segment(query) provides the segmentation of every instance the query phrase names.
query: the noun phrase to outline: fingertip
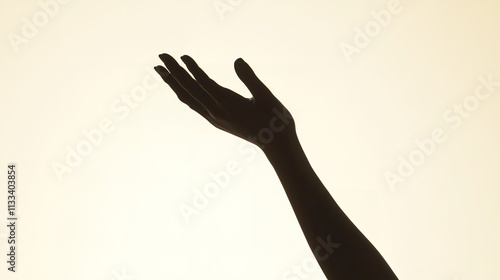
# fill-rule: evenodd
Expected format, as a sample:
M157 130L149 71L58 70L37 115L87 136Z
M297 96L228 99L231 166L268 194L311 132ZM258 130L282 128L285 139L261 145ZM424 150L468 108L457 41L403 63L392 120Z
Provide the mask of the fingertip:
M186 64L190 62L190 57L186 55L183 55L179 58Z
M234 63L236 67L236 65L241 65L246 62L241 58L237 58L239 59L236 59Z
M160 65L158 65L154 67L155 71L163 78L166 78L170 76L170 74L168 70L164 67Z
M244 77L242 76L247 76L251 74L253 72L251 68L242 58L239 58L235 60L234 66L235 70L240 78Z
M181 55L181 60L187 65L196 65L196 61L195 63L194 59L187 55L183 55L182 57Z
M237 73L238 73L241 68L241 67L243 63L243 59L241 58L239 58L235 60L234 63L234 68Z
M174 58L172 56L166 53L161 53L163 54L159 54L159 57L162 61L171 60Z

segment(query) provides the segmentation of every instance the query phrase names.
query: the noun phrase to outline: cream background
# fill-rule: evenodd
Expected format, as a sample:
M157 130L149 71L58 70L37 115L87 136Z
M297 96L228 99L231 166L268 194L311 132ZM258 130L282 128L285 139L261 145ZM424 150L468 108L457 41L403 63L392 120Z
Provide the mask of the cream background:
M500 81L499 1L401 1L402 10L349 64L339 47L342 42L353 44L356 26L362 28L372 19L370 12L386 8L389 1L232 1L234 7L220 18L211 0L159 1L69 1L16 52L9 40L10 33L21 34L24 16L29 19L42 10L37 1L1 1L1 24L0 170L6 170L7 163L16 162L18 167L18 273L7 272L5 262L0 267L0 279L285 279L284 273L312 257L275 173L260 152L253 160L237 151L242 141L215 128L179 101L166 85L150 79L156 86L123 120L111 107L149 75L152 67L162 62L156 56L165 51L177 57L189 53L217 82L247 96L251 96L232 70L235 58L243 57L295 117L303 146L315 170L344 210L385 257L400 279L499 280L498 264L500 260L500 197L499 148L500 87L455 131L441 118L444 112L474 92L479 76L491 75ZM406 156L416 148L414 141L429 136L435 128L443 128L448 139L393 192L385 181L384 172L397 170L398 156ZM241 173L187 225L178 210L179 204L191 202L194 187L199 189L212 180L209 173L222 170L231 159L240 163ZM96 129L104 118L112 121L114 130L60 182L52 167L53 162L63 163L69 146L74 148L84 137L81 130ZM6 223L6 191L0 191L0 224ZM6 226L0 226L0 252L6 256ZM318 269L308 274L309 279L326 279ZM2 190L6 189L6 171L1 171Z

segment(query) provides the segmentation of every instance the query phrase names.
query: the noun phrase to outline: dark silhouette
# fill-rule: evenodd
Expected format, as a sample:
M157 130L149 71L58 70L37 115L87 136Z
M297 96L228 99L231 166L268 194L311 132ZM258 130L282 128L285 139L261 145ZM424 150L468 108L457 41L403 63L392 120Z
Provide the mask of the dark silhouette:
M166 83L171 87L181 101L197 112L216 127L253 143L260 147L274 168L282 184L310 248L324 273L329 280L390 280L398 279L382 256L370 242L349 219L331 196L313 170L298 140L293 117L285 107L258 78L248 64L240 58L235 61L234 65L236 73L254 97L246 98L219 85L207 76L191 57L187 56L180 57L193 77L169 54L161 54L160 57L166 67L156 65L155 69Z

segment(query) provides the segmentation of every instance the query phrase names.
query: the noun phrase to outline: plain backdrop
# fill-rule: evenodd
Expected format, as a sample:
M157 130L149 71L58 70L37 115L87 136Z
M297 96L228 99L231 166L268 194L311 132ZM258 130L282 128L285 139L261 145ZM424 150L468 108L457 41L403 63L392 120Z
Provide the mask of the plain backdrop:
M100 279L104 280L189 279L232 279L319 280L325 278L319 268L310 262L312 256L274 170L259 149L215 128L177 99L172 90L152 71L164 51L175 57L190 54L215 81L247 97L251 95L234 72L233 61L242 56L294 116L300 139L314 169L340 206L384 256L401 280L500 280L500 221L500 146L500 86L481 87L481 100L474 95L482 79L500 81L499 1L409 1L336 1L192 0L174 1L137 0L1 1L1 19L0 168L1 172L0 221L1 279ZM16 163L18 171L17 208L17 273L7 272L7 163ZM441 143L428 144L435 130L441 131ZM387 174L395 175L398 182L388 183ZM228 165L238 168L226 178ZM416 143L427 143L427 151Z

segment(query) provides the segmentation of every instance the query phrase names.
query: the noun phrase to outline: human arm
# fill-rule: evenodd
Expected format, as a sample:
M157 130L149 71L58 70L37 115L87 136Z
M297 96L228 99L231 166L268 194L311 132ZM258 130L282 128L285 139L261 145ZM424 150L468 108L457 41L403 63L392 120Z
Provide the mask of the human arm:
M287 143L264 151L275 170L282 184L309 246L324 273L328 279L335 280L372 279L389 280L398 279L382 256L371 243L351 221L335 201L316 174L310 164L297 138L290 139Z
M185 56L181 57L189 71L179 65L171 55L163 54L160 57L167 67L160 66L154 67L162 78L174 91L180 100L201 115L212 124L220 129L253 143L261 148L277 173L306 239L320 266L329 280L373 279L390 280L397 279L391 269L377 250L349 219L334 200L313 170L301 146L297 136L294 119L286 108L257 77L248 64L241 59L235 60L235 70L238 76L244 83L252 94L252 98L245 98L238 94L217 84L205 74L192 58Z

